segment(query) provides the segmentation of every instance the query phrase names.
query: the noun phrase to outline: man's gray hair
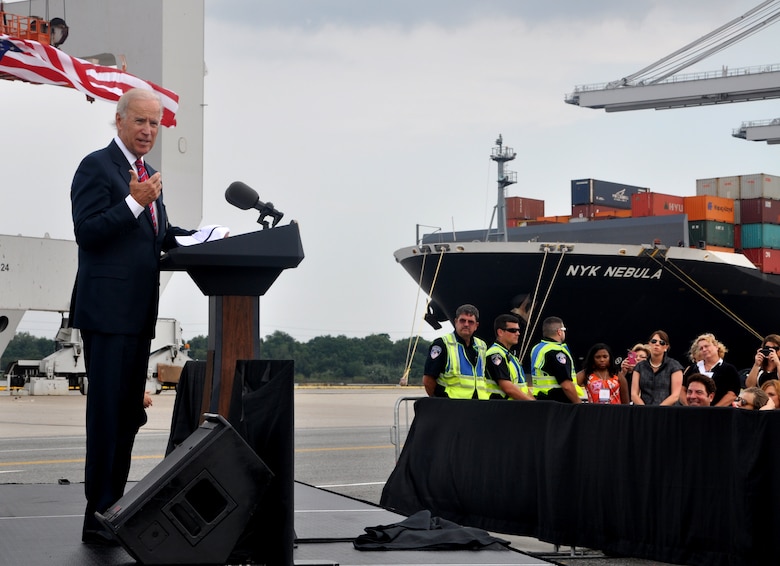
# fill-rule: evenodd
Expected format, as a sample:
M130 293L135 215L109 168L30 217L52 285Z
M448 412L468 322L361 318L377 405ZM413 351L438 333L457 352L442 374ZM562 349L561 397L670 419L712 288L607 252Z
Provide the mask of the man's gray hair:
M458 307L455 313L455 319L457 319L461 314L465 314L474 316L478 322L479 320L479 313L478 309L474 306L470 304L465 304Z
M139 88L132 88L124 93L120 98L117 104L116 111L124 120L127 116L127 109L130 103L136 100L154 100L158 102L160 110L160 113L158 119L162 119L163 111L163 104L161 96L154 90Z

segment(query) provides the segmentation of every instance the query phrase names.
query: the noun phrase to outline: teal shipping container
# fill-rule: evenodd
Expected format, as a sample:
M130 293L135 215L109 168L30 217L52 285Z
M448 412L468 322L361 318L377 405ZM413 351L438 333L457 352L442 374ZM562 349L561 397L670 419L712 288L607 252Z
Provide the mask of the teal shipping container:
M741 237L741 244L742 248L763 248L780 249L780 225L764 223L759 224L742 224L740 233Z
M701 247L701 242L708 245L730 248L734 248L734 225L730 223L714 221L689 221L688 225L689 229L689 241L691 247Z

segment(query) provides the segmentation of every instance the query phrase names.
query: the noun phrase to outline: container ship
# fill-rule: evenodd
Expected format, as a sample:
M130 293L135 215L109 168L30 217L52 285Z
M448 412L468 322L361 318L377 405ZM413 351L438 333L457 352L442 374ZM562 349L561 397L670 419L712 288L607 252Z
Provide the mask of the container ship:
M592 179L571 181L572 214L568 216L544 216L544 201L518 197L504 197L506 187L514 182L514 174L503 167L516 154L499 137L490 157L498 164L497 228L422 235L415 246L398 249L394 257L430 298L424 319L435 328L452 319L456 307L467 302L479 307L481 324L477 334L490 343L493 339L492 321L501 313L516 313L525 329L517 352L527 364L529 350L541 337L542 320L549 316L561 316L567 328L567 342L576 358L583 358L593 343L606 342L618 359L636 343L646 341L653 331L663 329L670 335L670 354L687 366L689 346L698 335L711 331L727 348L726 360L740 368L749 368L764 335L780 332L776 321L780 312L780 176L761 174L696 180L696 194L686 197L657 193L646 188Z

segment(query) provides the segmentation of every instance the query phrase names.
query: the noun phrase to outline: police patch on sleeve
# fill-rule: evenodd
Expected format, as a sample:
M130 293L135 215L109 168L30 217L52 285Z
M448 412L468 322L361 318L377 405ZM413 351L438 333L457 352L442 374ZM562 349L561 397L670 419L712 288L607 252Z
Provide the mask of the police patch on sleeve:
M430 358L432 359L436 359L442 352L442 348L437 345L433 345L430 351Z
M556 360L561 364L566 364L567 360L567 358L566 354L562 352L558 352L556 355Z
M502 358L501 354L496 353L491 356L491 361L492 361L494 365L499 366L501 363L503 358Z

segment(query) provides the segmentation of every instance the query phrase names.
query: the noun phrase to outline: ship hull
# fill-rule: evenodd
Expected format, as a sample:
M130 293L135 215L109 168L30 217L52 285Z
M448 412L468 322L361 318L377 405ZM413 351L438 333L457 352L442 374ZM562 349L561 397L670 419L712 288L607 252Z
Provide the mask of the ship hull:
M567 340L576 358L583 358L593 343L602 342L609 344L618 358L636 343L646 341L654 330L663 329L670 335L671 355L687 365L687 353L693 340L701 333L712 332L729 350L726 359L740 368L750 367L762 336L780 331L775 322L780 312L780 276L762 273L741 255L686 248L657 248L635 245L520 242L466 242L403 248L395 253L396 259L431 298L434 317L441 321L450 320L459 304L472 303L479 309L481 325L478 333L484 340L493 341L493 318L512 309L523 314L527 331L521 343L526 354L541 337L541 321L548 316L561 316L567 328Z

